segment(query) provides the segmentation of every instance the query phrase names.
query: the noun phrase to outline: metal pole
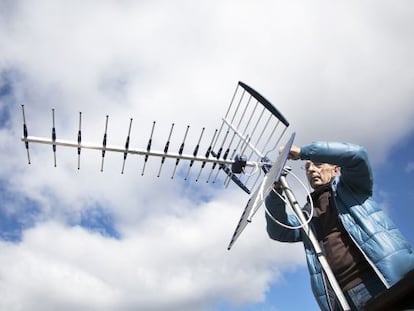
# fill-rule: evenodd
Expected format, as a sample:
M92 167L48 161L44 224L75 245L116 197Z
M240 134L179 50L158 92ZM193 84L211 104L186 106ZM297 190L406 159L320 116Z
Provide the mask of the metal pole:
M287 182L284 174L280 178L280 183L283 190L295 213L303 227L302 228L309 239L314 249L320 264L325 273L332 288L341 306L344 311L351 311L350 307L335 277L323 253L318 241L313 232L307 223L304 215L301 208Z

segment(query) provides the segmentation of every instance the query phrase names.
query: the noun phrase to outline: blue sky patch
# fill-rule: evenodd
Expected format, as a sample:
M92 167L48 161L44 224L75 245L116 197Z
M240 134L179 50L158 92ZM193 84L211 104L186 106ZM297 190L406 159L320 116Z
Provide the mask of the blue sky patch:
M82 210L79 222L80 226L88 230L93 232L97 232L106 237L112 237L110 238L120 239L121 237L120 233L116 230L115 225L114 218L112 214L109 210L104 208L98 205L93 207Z
M2 180L0 180L0 195L2 199L0 203L0 239L12 242L20 242L21 240L23 231L34 226L40 213L40 209L37 203L25 197L20 193L11 192L6 190L6 183Z
M10 110L14 101L13 94L13 75L14 75L13 71L2 71L0 75L0 128L6 127L9 122L10 118Z

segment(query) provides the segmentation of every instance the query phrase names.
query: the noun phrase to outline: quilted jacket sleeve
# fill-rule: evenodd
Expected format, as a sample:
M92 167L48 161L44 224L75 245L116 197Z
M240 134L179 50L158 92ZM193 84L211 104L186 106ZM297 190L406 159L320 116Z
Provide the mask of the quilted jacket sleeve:
M286 210L285 202L272 190L268 196L267 196L265 201L266 209L267 210L266 215L267 231L270 238L283 242L297 242L302 240L301 233L299 229L288 229L276 223L272 218L274 218L280 222L289 226L298 226L299 224L297 218L293 215L287 215ZM269 213L273 216L271 217L267 214Z

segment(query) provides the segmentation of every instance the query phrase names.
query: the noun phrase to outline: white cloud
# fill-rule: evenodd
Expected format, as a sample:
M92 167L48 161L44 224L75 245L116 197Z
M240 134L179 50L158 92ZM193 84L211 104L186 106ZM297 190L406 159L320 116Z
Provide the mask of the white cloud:
M79 111L83 112L83 141L102 142L106 114L110 115L108 128L109 144L124 146L130 118L134 118L131 134L132 147L146 148L153 119L157 121L154 137L154 148L162 151L172 121L177 125L170 145L178 149L187 123L191 125L186 152L191 153L202 127L206 127L206 142L220 122L239 79L256 88L286 116L297 135L298 145L317 139L347 140L366 145L374 162L382 161L389 147L412 128L412 93L414 40L411 1L402 1L391 6L385 1L335 3L295 1L289 2L210 1L202 4L189 1L72 1L45 1L2 1L6 14L0 13L0 70L13 78L13 102L6 102L1 97L1 110L11 104L11 124L0 131L2 168L1 179L7 182L9 192L37 203L41 211L37 225L25 232L19 244L2 243L0 255L0 306L4 309L140 309L164 310L167 304L170 310L208 309L217 301L244 303L262 299L268 286L286 269L304 263L300 245L281 245L266 238L263 215L259 214L230 252L226 251L227 244L248 197L233 187L222 192L211 185L168 179L173 167L166 165L160 179L155 178L159 165L159 159L150 160L145 177L140 176L143 162L141 158L128 156L125 174L121 175L122 154L106 154L104 173L100 173L100 153L82 152L81 170L77 172L76 151L60 148L57 153L58 167L54 169L51 146L31 146L32 165L28 166L23 144L18 143L22 131L20 104L25 104L30 135L51 137L51 107L56 108L57 137L76 139ZM85 209L97 205L111 210L120 239L109 239L81 228L62 225L80 217Z
M2 308L28 309L39 308L44 310L63 309L139 309L164 310L168 304L170 310L202 310L210 305L209 300L229 299L239 303L260 300L269 282L275 279L284 267L291 267L301 262L302 253L300 247L280 246L279 251L285 252L283 258L275 258L274 253L279 247L270 241L264 241L262 229L256 226L245 235L246 239L234 247L232 252L227 252L226 247L234 220L239 215L239 207L214 203L197 209L189 210L187 216L162 215L150 218L125 234L121 241L105 238L98 234L89 233L79 227L68 228L56 223L48 222L26 231L20 244L2 244L1 270L3 290L1 294Z

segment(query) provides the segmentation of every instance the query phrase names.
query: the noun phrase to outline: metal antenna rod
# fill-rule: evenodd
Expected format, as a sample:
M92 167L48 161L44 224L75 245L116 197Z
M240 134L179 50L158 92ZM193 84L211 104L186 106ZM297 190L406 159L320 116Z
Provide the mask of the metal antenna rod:
M265 111L265 109L264 107L255 125L254 126L253 130L251 131L250 136L253 137L254 133L255 133L260 122L262 118ZM253 154L253 149L250 154L247 158L249 160ZM257 146L256 144L255 146ZM260 140L260 137L259 138Z
M121 173L122 174L124 173L124 169L127 156L129 147L130 137L131 128L133 119L131 117L129 127L128 134L125 145L125 149L124 153L123 162Z
M250 104L250 102L252 98L252 96L249 96L249 98L246 104L242 114L240 118L238 123L237 128L241 125L242 120L243 120L248 108ZM234 116L232 121L233 123L234 118Z
M240 155L243 155L245 151L248 146L251 147L251 153L249 156L250 159L253 153L254 153L258 154L260 159L260 152L256 149L257 145L256 143L253 147L253 145L250 145L251 137L252 136L247 135L244 137L246 133L254 114L257 108L257 106L259 102L256 102L256 104L252 113L246 125L242 135L241 135L235 131L238 135L239 139L239 141L230 158L231 159L233 159L241 143L242 143L241 148ZM263 110L253 130L249 135L253 135L259 123L262 118L265 108L263 108ZM261 137L262 136L272 117L272 115L270 114L265 126L263 128L258 141L260 141ZM228 187L230 180L231 176L228 176L225 181L224 183L226 187ZM245 182L246 185L249 179L249 177ZM257 168L252 168L252 170L256 169ZM260 177L260 174L258 174L258 177ZM255 186L251 187L253 189L254 187ZM248 158L245 159L248 160Z
M78 154L78 171L80 168L80 162L81 146L80 148L81 144L81 117L82 113L80 111L79 113L79 128L77 140L78 142L78 146L77 150Z
M256 102L252 112L251 111L250 116L244 128L243 133L244 134L246 133L249 126L252 120L254 115L256 112L259 102L257 100ZM250 101L252 97L253 96L251 96L248 103L246 104L249 105Z
M106 119L105 126L105 130L103 138L103 144L102 155L101 168L101 172L103 172L104 160L106 150L107 140L107 134L108 120L109 116L107 114Z
M151 132L149 140L147 144L147 152L150 152L152 143L152 139L156 122L157 121L153 121L152 129ZM145 175L144 174L144 173L148 159L148 154L146 154L144 160L143 168L142 169L141 176Z
M236 132L234 132L234 134L230 143L228 147L224 153L223 158L223 160L227 160L228 155L230 151L230 147L236 135ZM223 168L225 167L223 165L219 165L219 169L217 171L215 176L213 180L213 184L217 180L219 172ZM219 152L223 151L221 147ZM219 157L220 156L217 156L217 160ZM229 177L229 175L226 176ZM213 168L214 170L214 167Z
M218 175L220 172L220 170L224 168L224 165L219 165L219 169L217 171L215 176L213 180L213 183L215 183L218 177ZM227 160L228 155L230 150L231 149L227 148L224 154L222 159L225 160ZM228 175L225 176L229 177Z
M258 147L259 142L260 142L264 135L265 131L267 128L271 120L273 115L271 114L269 114L269 116L254 146ZM248 160L252 158L253 153L255 153L257 154L258 157L258 161L261 161L262 155L256 153L255 150L253 149L252 148L250 155L247 157L245 158ZM253 189L255 186L261 175L262 174L257 174L257 177L253 184L251 188ZM266 144L267 147L267 145L274 132L275 129L274 129ZM263 110L258 122L260 121L265 110ZM250 178L250 176L245 180L246 185ZM250 173L251 176L251 172L257 168L252 168L252 169ZM233 152L233 156L235 155L236 149ZM251 133L253 134L253 133L255 130ZM257 122L256 127L258 124ZM233 158L234 157L230 158L233 159Z
M245 145L243 149L242 150L242 154L244 154L244 152L248 145L250 145L250 143L251 137L247 136L246 139ZM252 175L252 171L258 168L252 168L250 174L245 181L245 185L246 184L249 182L250 178ZM254 183L251 188L252 190L256 184L256 183L259 179L261 175L259 174L257 174L257 177ZM263 155L259 154L258 153L259 158L263 158Z
M236 90L233 96L232 100L225 116L223 120L217 136L210 150L214 150L216 145L218 141L224 126L226 123L228 127L225 135L220 148L215 157L218 159L220 158L225 142L226 141L229 134L229 128L230 128L228 124L227 117L229 113L239 86L240 85L237 85ZM245 92L244 88L240 98L232 117L230 124L233 122L237 114L244 96ZM216 166L216 163L213 163L210 173L206 182L208 183L214 170ZM246 111L247 107L245 107Z
M260 142L264 135L264 133L270 122L272 118L272 114L269 114L269 116L258 138L258 139L254 145L257 146L258 146ZM251 157L252 153L251 155L248 157ZM253 151L252 152L253 154Z
M213 183L215 183L216 179L217 181L218 175L220 171L223 167L222 165L219 165L219 169L217 171L215 176L213 180ZM227 160L228 155L230 151L230 150L229 146L224 153L223 158L223 160Z
M259 116L255 125L254 125L253 129L250 134L249 142L250 142L253 136L256 131L259 124L262 119L263 115L266 110L266 109L264 106L263 109ZM255 149L251 149L251 151L248 157L247 156L247 161L251 161L250 160L255 152ZM258 173L257 178L254 184L255 185L260 176ZM247 178L246 183L246 185L252 175L250 174L251 175ZM260 142L262 133L258 138L258 142L259 140ZM259 155L258 155L260 159L263 156ZM257 147L257 143L253 145ZM266 125L263 129L263 132L266 127ZM254 168L252 168L252 171L256 169ZM241 154L244 154L244 150L243 153ZM255 109L256 111L256 106ZM269 119L268 122L270 119L269 117ZM247 145L246 146L247 148Z
M174 123L172 123L172 124L168 138L168 139L164 148L164 154L166 154L168 152L170 141L174 126ZM163 156L161 160L161 162L158 174L157 173L157 177L159 177L162 169L162 167L165 161L165 156Z
M246 139L243 143L242 147L241 148L241 154L243 154L247 147L248 146L249 146L251 138L248 134L246 137Z
M222 129L225 123L228 127L225 135L223 139L220 147L218 153L214 156L218 159L219 159L223 150L224 145L230 132L230 127L228 122L227 119L228 112L230 111L230 106L224 119L223 120L220 130L215 142L214 143L212 149L214 149L216 144L217 143L222 130ZM231 119L230 124L233 124L235 118L237 114L241 104L244 94L244 90L237 106L235 111ZM239 125L241 123L242 119L246 112L250 101L251 95L246 106L245 107L241 117L239 121ZM225 152L225 158L226 160L229 152L230 146L232 144L235 134L236 133L234 133L229 146ZM217 164L213 163L210 173L206 182L208 183L213 172ZM217 177L218 173L218 171L213 182L214 183Z
M259 158L260 160L266 158L268 153L274 150L278 145L281 139L285 133L287 129L287 127L284 128L284 129L277 140L277 141L272 149L268 150L264 156L259 156ZM260 177L260 174L256 174L258 175L252 186L252 188L254 188L258 181ZM274 133L276 129L278 124L279 124L279 120L276 125L272 132L272 134ZM245 182L247 183L250 178L250 175ZM264 151L266 146L267 148L268 141L263 149ZM271 136L270 135L269 139L270 141Z
M274 145L270 150L266 152L266 155L270 152L275 150L277 147L280 141L287 129L287 127L285 127L280 135L278 139Z
M265 151L267 147L270 142L270 141L277 129L280 123L280 120L277 120L277 122L269 136L263 148L263 151ZM280 136L281 137L283 136L283 132ZM265 154L266 156L268 152L266 152ZM286 130L287 126L285 129ZM279 140L278 141L279 143Z
M285 133L287 129L287 127L286 126L278 138L272 149L268 150L264 156L260 156L259 154L259 160L263 160L262 159L267 157L267 154L275 149L278 145L281 139ZM268 139L263 150L265 150L265 149L269 143L280 122L280 120L279 119L276 125L273 129L273 130ZM260 174L258 174L258 175L252 186L252 188L254 188L258 181L260 177ZM249 176L246 181L246 183L249 181L250 177L251 176Z
M241 147L241 151L240 154L243 155L247 147L249 146L251 138L248 134L245 138L244 140L243 138L243 143ZM248 178L244 183L244 185L247 185ZM250 188L253 189L253 187Z
M229 185L232 177L234 176L232 175L236 175L234 173L230 171L230 173L231 174L227 175L226 180L225 178L223 185L224 183L225 188L228 188Z
M252 97L253 96L250 96L248 101L242 114L240 118L236 128L239 128L243 119L244 119L245 114L249 105L250 101ZM237 136L237 132L235 130L232 137L232 138L228 146L228 148L226 152L228 155L229 150L230 150L234 140ZM238 147L240 143L240 140L232 155L230 158L233 159L233 158Z
M257 173L257 176L251 187L253 189L255 187L261 176L260 172L258 175ZM248 183L249 180L252 174L251 173L250 171L250 176L247 178L245 182Z
M210 155L212 148L212 144L217 134L217 129L216 129L213 136L209 146L204 157L208 159ZM198 181L202 171L204 168L206 164L206 161L203 161L198 174L196 179L196 183Z
M218 152L215 157L218 159L219 159L223 150L224 144L227 139L228 136L230 132L228 128L224 137L221 145ZM217 164L218 163L213 163L209 176L206 182L208 183L211 175L215 168ZM213 148L214 150L214 147Z
M52 141L55 142L56 140L55 120L55 110L56 109L52 108ZM56 167L56 144L53 144L52 147L54 155L54 167Z
M347 311L351 310L349 305L344 294L337 281L325 257L318 241L314 233L309 225L308 225L304 215L300 206L288 184L286 180L286 177L282 175L279 180L282 188L299 221L303 225L302 229L307 236L312 245L317 256L317 258L337 298L343 310Z
M179 149L178 155L179 154L181 156L183 152L184 148L185 141L189 130L190 125L187 125L187 126L183 140L183 141ZM177 167L180 161L179 157L178 159L177 157L173 173L172 174L171 179L173 179L174 178Z
M224 137L221 145L218 152L215 157L217 158L215 159L219 159L223 150L223 147L226 140L228 136L230 131L229 132L229 128L226 132L226 133L225 137ZM206 182L208 183L213 172L217 164L218 163L214 162L210 171L210 173ZM212 150L213 151L214 147Z
M223 156L223 159L226 160L230 151L230 146L232 145L233 141L236 136L236 133L234 133L229 145L225 152ZM213 181L213 183L215 182L217 178L219 173L223 166L219 166L219 170L217 172L215 177ZM227 175L226 179L230 177L231 176Z
M21 105L22 109L23 123L23 135L26 140L28 136L28 132L26 122L24 107L24 105ZM27 152L28 164L31 164L29 150L29 145L28 141L25 141L25 147Z
M224 124L228 123L227 118L228 115L231 107L233 103L234 97L233 97L232 101L223 120L217 135L215 140L212 144L212 149L214 149L217 142L220 136L224 126ZM245 93L245 92L244 88L243 91L238 103L235 111L233 115L232 120L233 120L239 109ZM238 86L236 89L237 90ZM224 140L223 143L224 145ZM228 132L227 133L228 135Z
M239 84L238 84L233 95L232 99L228 108L225 116L223 120L219 131L215 141L213 140L214 141L209 149L208 153L214 149L216 144L217 143L223 129L223 127L228 116L232 106L239 87ZM233 114L231 123L232 122L233 122L236 115L238 111L244 95L245 94L245 90L243 88L243 91L236 108L234 113ZM229 129L227 129L227 131L221 145L220 149L215 157L218 159L220 158L223 147L229 133ZM211 175L216 166L216 163L213 163L209 176L206 182L208 183ZM201 167L204 168L204 165Z
M230 104L226 113L225 117L227 117L227 115L228 115L232 105L234 101L236 95L238 91L239 85L238 83L236 87L236 88L233 94ZM243 91L244 93L244 90Z
M258 102L256 102L255 106L252 113L251 113L249 118L246 124L242 133L241 134L242 136L239 135L238 134L239 140L239 141L234 150L230 158L233 159L240 145L243 140L243 136L245 136L248 128L255 112L257 108ZM247 104L246 107L248 106L252 97L253 96L250 96ZM237 134L236 130L235 133Z
M238 135L237 131L233 131L233 135L227 148L225 152L224 151L223 159L225 160L227 159L230 152L231 147L234 141L234 140ZM249 106L250 101L252 97L253 96L250 96L241 116L238 123L236 128L239 128L241 124L242 120L243 120ZM224 166L220 165L218 171L217 170L214 180L213 178L213 182L214 184L217 179L218 175L220 171L223 167ZM236 115L235 113L229 125L228 123L229 129L227 130L232 129L231 123L232 125ZM233 157L237 149L237 147L230 158L233 159ZM231 178L231 176L227 175L226 179ZM227 120L222 121L226 123L227 123ZM240 144L240 140L239 142L238 146ZM224 146L224 142L223 140L223 144ZM219 151L220 155L221 151Z
M266 149L271 140L274 136L274 132L275 133L277 129L279 124L280 124L280 120L278 119L272 131L268 137L268 138L263 148L262 147L263 152L267 150ZM287 127L286 126L284 130L282 133L279 137L273 149L268 151L263 155L261 154L257 154L257 155L259 159L260 160L265 157L266 157L268 153L274 149L279 143L284 134L287 129ZM252 188L254 188L260 177L260 174L258 174L258 175L252 186ZM246 181L246 183L249 181L250 177L251 176L249 176Z
M237 135L237 131L234 131L233 136L228 147L223 156L223 159L226 160L230 151L230 148L232 144L234 139ZM242 115L237 126L237 129L240 125L242 120L243 119L249 105L252 96L250 96ZM253 111L247 123L245 131L250 123L253 116L257 108L259 102L257 101ZM217 180L219 172L222 167L223 166L219 166L219 170L217 171L214 179L213 180L213 184ZM233 153L232 157L230 158L232 159L237 148L236 148ZM257 121L258 123L261 118L262 114ZM230 126L229 124L229 129L232 128L231 124ZM233 123L234 117L231 123L232 125ZM252 135L255 130L255 128L251 134ZM240 137L239 144L241 140L241 138ZM265 110L263 110L262 115L264 111ZM213 168L214 170L214 166L213 164ZM231 177L229 176L227 175L227 177ZM223 143L224 145L224 140Z
M248 131L248 129L252 120L254 115L256 112L256 111L259 103L257 100L253 110L250 115L248 122L247 122L243 131L243 137ZM249 136L251 137L253 134L254 133L250 133ZM242 137L239 136L241 140L242 140Z
M228 123L227 118L228 115L231 107L233 103L234 97L233 97L232 101L228 110L223 120L215 142L213 143L212 148L214 149L217 142L221 134L224 124L226 124ZM245 92L244 88L243 91L238 103L234 112L231 120L230 123L234 123L233 122L237 114L244 96ZM248 105L248 103L244 110L243 114L245 113ZM228 129L225 137L227 138L228 134ZM223 140L222 145L225 143L225 140Z
M198 141L196 146L193 152L193 156L196 157L198 153L200 143L204 132L205 128L203 127ZM188 177L191 169L194 163L194 160L191 160L189 165L187 173L184 180L187 180Z

